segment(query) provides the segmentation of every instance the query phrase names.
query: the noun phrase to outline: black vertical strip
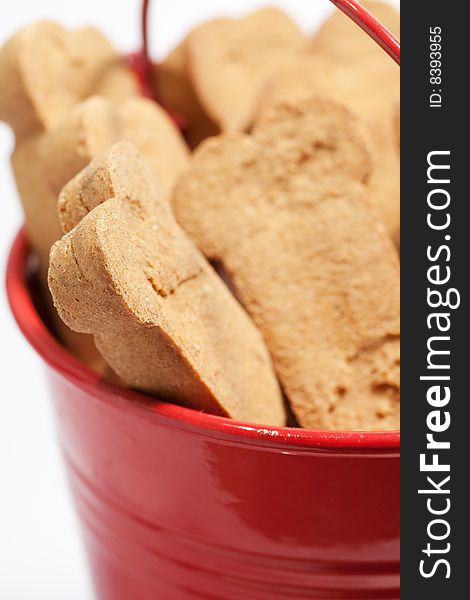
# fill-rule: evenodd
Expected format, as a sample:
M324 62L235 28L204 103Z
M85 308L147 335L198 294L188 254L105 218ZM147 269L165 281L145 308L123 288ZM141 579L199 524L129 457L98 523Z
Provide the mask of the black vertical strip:
M466 383L466 374L470 373L469 321L470 235L470 166L468 104L468 86L470 30L463 3L428 0L424 3L406 0L401 3L401 157L402 173L401 178L402 376L401 399L402 411L401 572L401 599L408 600L443 598L449 600L470 597L468 581L470 570L468 563L470 536L470 476L468 464L470 457L470 396ZM427 175L429 161L451 169L435 168ZM448 228L434 229L427 222L428 217L434 226L441 227L450 219ZM450 354L429 354L428 343L433 351L450 351ZM448 208L430 208L428 204L444 206L450 198ZM425 470L431 463L436 460L436 471ZM442 444L433 449L426 446L431 443ZM433 380L419 377L450 377ZM420 454L426 455L420 468ZM434 292L428 300L428 289ZM451 394L446 404L446 393ZM435 368L429 368L429 360Z

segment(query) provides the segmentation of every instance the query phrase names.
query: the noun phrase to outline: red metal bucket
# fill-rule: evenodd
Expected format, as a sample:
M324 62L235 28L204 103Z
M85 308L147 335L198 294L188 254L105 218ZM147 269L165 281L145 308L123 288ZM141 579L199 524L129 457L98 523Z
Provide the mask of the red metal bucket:
M12 311L24 335L44 360L57 418L59 436L85 538L99 600L123 600L250 599L257 600L330 599L368 600L399 599L399 432L332 432L256 426L192 411L114 386L80 364L58 343L38 314L28 283L27 263L28 251L25 235L21 231L11 250L7 274L7 289Z

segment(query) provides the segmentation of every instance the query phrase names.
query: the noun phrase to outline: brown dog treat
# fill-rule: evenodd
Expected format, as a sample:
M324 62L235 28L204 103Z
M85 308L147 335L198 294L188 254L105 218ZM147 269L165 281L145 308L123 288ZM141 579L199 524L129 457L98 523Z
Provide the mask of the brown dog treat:
M52 248L50 261L49 284L58 312L69 327L77 331L93 334L98 348L119 376L131 386L197 409L249 421L279 425L285 422L282 399L262 337L243 310L175 221L168 203L153 180L151 171L132 145L120 143L105 157L92 162L64 191L69 200L61 205L63 212L71 208L72 220L77 219L76 205L93 209ZM116 195L100 204L108 190Z
M70 111L82 99L94 92L99 92L115 100L138 94L137 82L122 58L98 31L88 27L72 32L67 32L57 24L42 22L27 27L20 31L0 50L0 117L11 125L16 135L16 145L12 159L17 185L24 206L26 226L30 241L38 256L41 280L45 285L50 246L61 235L56 212L57 193L65 181L85 165L91 157L87 154L98 139L104 136L101 125L95 123L96 131L86 130L94 140L90 143L88 137L70 139L58 149L54 162L48 161L44 145L55 126L70 118ZM94 347L91 337L78 335L66 328L53 309L49 292L45 290L51 324L60 338L78 358L99 372L103 372L104 362Z
M84 74L86 85L82 86L82 94L80 99L84 99L92 95L100 95L117 102L133 97L139 97L141 94L139 81L130 67L126 56L116 51L116 50L102 33L93 27L85 27L72 32L74 45L87 53L87 71L88 77Z
M134 143L149 163L164 189L168 191L172 190L177 178L187 165L189 154L189 150L182 136L166 112L155 102L142 98L132 98L119 105L117 109L117 116L119 139Z
M327 57L306 55L280 70L265 86L260 96L259 114L261 115L282 100L296 101L316 95L323 96L344 104L367 124L373 141L373 168L369 182L370 200L398 247L400 236L400 158L396 148L396 108L399 103L400 85L400 70L384 53L382 60L367 60L352 66L347 63L340 63Z
M346 65L370 59L378 59L382 62L391 61L381 48L348 17L341 12L337 10L323 25L311 43L310 48L316 53L331 57ZM386 3L373 0L365 0L360 3L370 12L398 38L400 34L400 16L396 9Z
M132 187L133 196L140 198L147 198L153 195L160 184L153 178L149 176L147 165L143 172L144 176L140 177L136 174L141 171L143 159L139 155L135 147L125 142L121 142L114 145L105 153L94 158L91 164L76 175L62 188L58 201L58 212L63 232L68 234L89 213L97 206L111 198L126 196L129 192L129 188ZM167 197L160 185L159 195ZM132 186L128 183L132 181Z
M162 62L154 67L153 73L157 96L161 101L163 105L184 116L188 123L192 123L206 116L200 104L192 86L188 72L186 38L179 45L174 48Z
M128 141L136 144L151 166L167 193L171 190L178 176L186 166L189 155L189 150L180 133L166 112L157 104L151 100L141 97L129 98L118 104L101 97L91 97L76 107L74 111L43 139L43 153L45 160L45 170L49 175L49 180L57 197L58 193L66 182L86 165L95 156L102 153L117 141ZM59 174L57 167L58 163L63 166ZM52 179L55 170L57 180Z
M39 273L39 280L42 284L43 297L50 324L61 341L65 344L75 357L98 373L103 374L106 370L107 366L95 347L91 336L84 336L71 331L60 319L52 304L50 294L46 287L48 262L50 247L60 236L60 227L57 216L56 203L57 196L53 193L47 180L39 150L41 143L41 134L37 134L26 139L16 148L12 157L13 166L18 189L21 197L25 214L25 227L29 241L38 259Z
M164 107L170 110L183 119L185 136L191 148L196 147L202 140L219 132L218 128L209 118L202 107L193 88L188 69L186 38L158 65L154 69L154 81L157 97Z
M200 25L190 32L186 41L187 59L193 86L202 105L212 121L222 130L238 131L246 129L252 122L258 94L265 80L281 65L301 50L305 44L305 39L296 25L285 13L275 8L265 8L256 11L241 19L225 18L214 19Z
M44 277L47 272L48 253L49 249L47 240L52 239L49 222L45 217L43 203L50 206L54 204L54 199L51 195L39 162L37 148L40 136L39 133L25 140L16 147L12 155L12 165L17 187L22 203L25 216L25 227L30 245L37 256L42 284L45 280ZM49 207L49 215L53 212ZM38 198L41 202L35 202Z
M300 424L305 427L336 429L396 429L399 424L399 270L397 253L383 227L375 217L364 197L364 185L369 169L369 152L363 130L348 111L328 101L311 99L295 104L282 104L272 110L256 127L252 136L241 134L226 134L204 142L194 155L190 166L177 183L174 194L174 206L177 219L208 258L220 264L230 279L238 297L260 329L269 347L280 381Z
M59 121L79 102L93 93L107 94L114 99L121 99L138 93L137 83L121 57L98 31L92 28L86 28L69 33L60 26L49 22L40 22L20 30L0 51L0 119L10 123L19 139L35 130L49 129Z
M12 158L15 177L24 208L26 228L31 245L38 257L41 280L46 283L50 248L62 234L57 212L57 198L63 185L91 161L93 157L103 152L120 139L135 141L149 160L152 168L161 176L167 191L187 162L188 150L179 132L162 109L149 100L141 98L130 98L117 105L102 97L92 97L77 106L53 128L46 132L27 137L17 145ZM91 348L91 341L81 343L77 334L69 333L57 317L56 327L62 340L76 356L88 364L97 362L97 356L90 351L89 360L85 360L87 348Z
M152 101L142 98L130 98L117 105L102 97L92 97L77 106L50 131L25 139L15 150L12 160L17 183L24 207L27 228L31 244L38 256L42 274L47 274L50 247L62 234L57 212L57 199L60 191L67 181L88 164L93 157L102 153L118 140L134 141L164 184L168 191L187 162L188 150L180 134L165 112Z

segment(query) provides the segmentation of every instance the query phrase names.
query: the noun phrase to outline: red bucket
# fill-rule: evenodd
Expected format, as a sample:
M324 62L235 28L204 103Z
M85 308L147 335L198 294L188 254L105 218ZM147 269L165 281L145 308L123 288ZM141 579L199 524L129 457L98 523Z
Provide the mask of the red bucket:
M58 343L39 316L28 283L28 246L21 231L11 249L7 274L7 289L12 311L24 335L44 360L57 418L59 436L86 544L99 600L187 600L191 599L258 600L328 599L371 600L399 598L399 432L332 432L255 426L190 410L112 385L83 366Z

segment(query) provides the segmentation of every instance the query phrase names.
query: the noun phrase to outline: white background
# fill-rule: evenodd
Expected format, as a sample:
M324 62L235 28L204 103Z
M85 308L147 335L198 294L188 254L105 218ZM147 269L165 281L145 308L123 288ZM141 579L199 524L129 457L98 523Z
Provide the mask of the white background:
M9 246L23 218L9 164L14 139L8 127L0 122L0 267L2 274L0 299L0 600L91 600L93 596L80 540L80 533L66 485L61 459L56 444L53 419L39 359L23 339L9 313L3 284L5 264ZM140 0L7 0L2 0L0 10L0 46L21 26L40 18L53 19L71 27L92 24L101 28L122 51L136 50L139 44L138 19ZM161 58L184 34L193 24L207 17L222 14L242 14L253 7L268 4L269 0L201 0L195 3L185 0L155 0L151 18L152 55ZM284 7L307 32L312 32L332 8L326 0L278 0L270 2Z

